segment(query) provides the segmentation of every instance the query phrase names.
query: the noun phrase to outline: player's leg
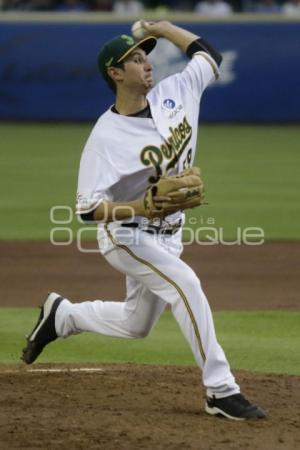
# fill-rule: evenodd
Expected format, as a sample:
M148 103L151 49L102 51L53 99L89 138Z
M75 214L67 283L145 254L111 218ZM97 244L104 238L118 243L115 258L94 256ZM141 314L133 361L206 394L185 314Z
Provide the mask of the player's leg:
M166 303L133 278L127 276L127 297L125 302L104 302L100 300L77 303L73 303L57 294L53 293L49 294L42 308L37 324L27 339L27 344L23 351L21 358L28 364L32 364L46 346L58 337L66 337L73 334L77 334L83 331L91 331L103 334L109 336L125 338L137 338L146 336L151 330L158 320L166 305Z
M211 414L219 414L235 420L242 420L250 418L260 418L265 417L265 412L255 405L250 403L240 392L240 388L235 381L224 353L217 341L211 311L198 278L190 267L173 254L165 249L161 243L141 231L142 235L139 240L139 245L129 244L123 239L113 238L118 250L111 252L107 258L114 267L133 276L166 302L170 303L173 313L190 345L196 360L203 372L203 382L207 389L207 396L206 411Z
M203 381L209 393L218 396L230 395L239 392L239 388L234 379L223 351L217 341L211 311L198 278L191 268L176 256L170 253L164 245L152 236L141 231L137 231L139 238L137 243L121 235L111 236L116 245L115 249L105 256L110 264L118 270L136 279L155 295L171 305L172 311L190 345L196 360L203 371Z
M65 337L85 331L95 332L107 336L125 338L136 338L145 337L151 330L159 318L166 306L166 303L133 277L126 276L127 296L124 302L116 301L105 301L99 300L89 301L85 301L81 303L72 303L66 299L62 301L57 312L55 323L57 335L60 337Z

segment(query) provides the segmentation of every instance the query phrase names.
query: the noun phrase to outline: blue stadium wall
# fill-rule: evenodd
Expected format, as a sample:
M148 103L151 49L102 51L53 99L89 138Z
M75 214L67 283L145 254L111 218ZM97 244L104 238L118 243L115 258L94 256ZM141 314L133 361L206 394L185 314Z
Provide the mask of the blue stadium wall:
M101 45L107 40L118 34L130 33L130 22L85 22L76 21L33 21L6 20L0 21L0 120L73 120L78 121L95 120L113 101L113 96L98 74L96 63L96 56ZM234 21L225 22L184 22L176 21L176 23L208 39L223 54L222 73L221 79L207 90L203 97L201 108L201 120L208 122L300 122L300 21ZM155 68L156 80L180 70L186 64L186 59L177 48L163 40L151 58Z

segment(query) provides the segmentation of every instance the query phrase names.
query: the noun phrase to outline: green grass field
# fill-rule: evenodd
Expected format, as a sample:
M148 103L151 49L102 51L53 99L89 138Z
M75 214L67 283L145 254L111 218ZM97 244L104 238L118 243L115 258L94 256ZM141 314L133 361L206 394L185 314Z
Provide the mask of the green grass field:
M222 228L226 239L234 239L237 234L237 227L259 227L264 228L266 239L300 239L299 225L300 215L299 193L300 189L300 178L298 174L300 162L300 126L239 126L218 125L200 127L197 162L202 168L206 186L208 206L203 207L189 213L189 217L198 217L193 227L206 226L208 218L213 218L215 227ZM49 217L50 208L55 205L74 206L79 161L81 152L92 125L88 124L43 124L1 123L0 128L0 187L2 194L0 200L1 219L0 228L0 239L8 240L49 239L51 224ZM54 236L65 240L66 234L62 232ZM78 226L75 218L71 227L76 230ZM92 233L87 233L89 238L93 238ZM61 219L68 218L62 214Z
M281 311L257 312L219 312L214 314L218 337L233 368L243 369L262 372L286 373L300 375L300 365L299 356L300 338L299 333L300 313L294 313ZM157 326L146 339L138 340L127 340L103 337L93 334L86 333L63 340L57 340L46 348L38 362L46 362L83 363L87 362L100 363L114 363L127 362L159 364L195 365L192 354L171 313L166 311L161 318ZM27 308L2 308L0 318L0 362L10 364L19 362L20 353L25 341L24 335L31 330L37 316L37 309Z
M232 126L218 125L200 127L197 162L202 168L206 186L208 205L188 213L188 221L194 217L193 227L204 227L213 220L215 227L223 230L225 240L236 240L238 227L262 227L268 240L299 240L300 204L299 200L300 184L299 170L300 160L300 126ZM59 205L74 208L79 158L92 124L41 124L1 123L0 128L0 187L2 194L0 198L1 219L0 224L0 240L49 240L52 225L49 216L51 207ZM233 367L248 370L300 374L300 365L298 356L300 343L299 334L300 313L271 311L262 313L248 312L219 312L214 315L219 338ZM195 364L192 355L171 314L165 313L149 338L139 341L127 341L107 338L91 334L76 336L64 341L58 341L47 348L39 362L122 362L126 361L157 364ZM24 335L32 328L37 312L30 308L0 308L0 363L18 363L21 349L24 343ZM75 219L71 223L75 238L79 225ZM66 232L55 233L55 238L66 239ZM67 214L59 214L58 219L67 220ZM91 232L86 236L92 240L95 234ZM64 224L55 226L70 227Z

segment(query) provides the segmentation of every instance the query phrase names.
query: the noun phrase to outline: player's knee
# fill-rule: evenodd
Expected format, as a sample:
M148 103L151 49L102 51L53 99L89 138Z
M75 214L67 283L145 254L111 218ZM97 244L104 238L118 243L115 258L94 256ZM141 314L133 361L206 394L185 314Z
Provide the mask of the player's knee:
M149 333L148 332L147 330L140 330L136 332L135 331L134 337L140 339L147 337Z
M136 327L131 327L130 332L130 334L133 338L140 339L144 338L148 336L151 330L151 327L147 326L134 326Z

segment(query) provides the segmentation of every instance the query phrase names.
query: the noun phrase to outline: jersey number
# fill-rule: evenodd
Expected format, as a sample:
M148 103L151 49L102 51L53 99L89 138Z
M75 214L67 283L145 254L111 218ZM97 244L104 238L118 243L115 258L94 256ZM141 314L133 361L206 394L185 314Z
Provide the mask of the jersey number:
M191 166L192 158L192 149L191 147L188 151L187 155L183 163L183 168L184 170Z

